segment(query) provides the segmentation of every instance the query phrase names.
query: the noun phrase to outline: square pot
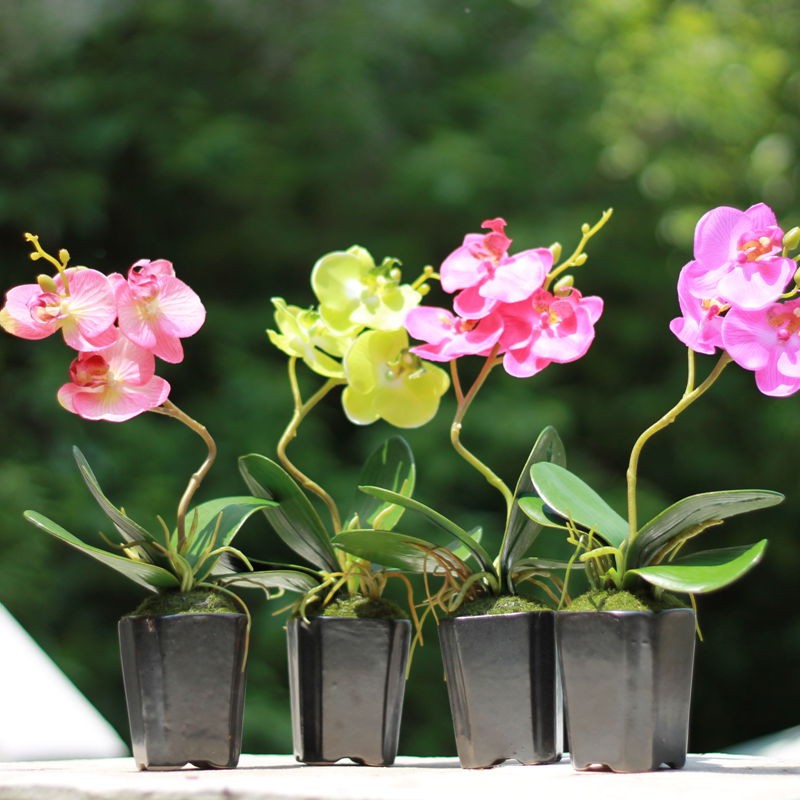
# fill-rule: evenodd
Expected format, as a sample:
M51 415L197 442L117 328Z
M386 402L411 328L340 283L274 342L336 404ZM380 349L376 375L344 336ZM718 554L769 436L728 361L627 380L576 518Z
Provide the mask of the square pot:
M443 661L459 759L463 768L485 768L513 758L525 765L560 761L563 744L562 700L554 632L555 612L544 611L493 615L452 617L442 620L438 627Z
M240 756L245 685L245 655L247 639L247 617L243 614L212 613L122 617L118 626L122 667L134 758L138 769L176 769L189 763L202 768L231 768L236 766Z
M695 641L695 614L690 608L659 611L559 612L556 629L565 698L568 738L573 767L580 770L599 764L619 772L638 772L656 770L663 764L680 769L686 760Z
M316 617L306 621L296 618L290 620L287 627L287 636L294 753L298 761L310 764L333 764L344 757L369 766L385 766L393 763L397 753L411 629L410 621L340 617Z

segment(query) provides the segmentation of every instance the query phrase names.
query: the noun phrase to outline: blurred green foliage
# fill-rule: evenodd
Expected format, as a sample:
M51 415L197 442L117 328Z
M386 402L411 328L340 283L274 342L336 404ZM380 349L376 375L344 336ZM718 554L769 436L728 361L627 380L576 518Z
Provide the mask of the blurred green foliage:
M69 248L74 263L122 272L138 258L168 258L208 304L208 323L186 346L186 362L160 371L174 386L171 399L208 427L220 443L219 462L201 492L205 498L243 491L234 461L243 452L271 453L291 410L283 356L270 347L263 330L271 324L270 295L302 306L311 302L308 273L319 254L356 243L402 260L409 279L426 263L436 264L486 217L505 216L517 248L576 242L580 225L614 205L615 217L593 244L578 285L607 300L596 343L584 360L523 381L495 374L468 416L464 441L512 482L537 432L548 422L559 428L575 471L624 509L624 470L634 437L678 398L685 382L685 354L666 326L677 311L675 280L690 255L693 224L711 206L771 203L787 228L800 222L796 142L800 140L800 8L794 0L599 0L559 4L533 0L291 0L6 0L0 7L0 271L3 288L33 279L22 232L37 232L48 249ZM188 432L153 414L122 425L84 422L60 410L54 400L71 358L59 341L0 340L0 404L3 448L0 457L0 599L112 722L127 735L114 625L141 598L133 586L25 525L20 512L33 507L80 533L103 526L70 458L72 443L82 448L110 497L143 521L172 510L203 449ZM713 392L650 445L641 463L642 516L692 492L738 487L769 488L787 493L786 504L725 527L730 544L770 537L766 562L743 583L703 600L690 747L702 752L797 724L796 676L800 655L798 603L800 481L789 456L800 443L800 401L760 397L749 374L730 368ZM287 752L291 747L282 619L253 593L255 620L244 746L250 752ZM482 523L490 535L500 529L501 500L449 451L447 402L438 420L408 436L419 462L418 496L469 526ZM333 398L303 426L293 457L340 499L352 492L360 461L389 428L353 429ZM401 753L453 754L454 746L435 632L430 628L408 684ZM239 543L261 557L289 557L261 520L251 521Z

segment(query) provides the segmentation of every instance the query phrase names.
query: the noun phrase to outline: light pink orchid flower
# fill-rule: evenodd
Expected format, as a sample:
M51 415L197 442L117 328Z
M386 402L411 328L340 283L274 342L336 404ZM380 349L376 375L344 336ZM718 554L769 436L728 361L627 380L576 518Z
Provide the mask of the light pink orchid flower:
M695 229L694 260L686 269L686 285L689 292L697 298L719 297L732 305L751 310L765 307L779 298L797 270L794 260L782 256L783 230L778 226L774 212L764 203L751 206L745 211L723 206L710 210L699 221Z
M180 363L183 359L183 349L180 339L190 336L197 332L205 320L205 309L198 295L176 276L171 262L161 259L156 261L140 260L133 264L129 271L127 280L117 272L110 276L115 292L118 309L120 329L125 336L138 345L149 350L156 356L169 363Z
M695 262L690 262L681 271L678 282L678 291L679 303L682 316L672 320L669 327L673 334L688 347L697 353L712 354L718 349L723 347L721 338L722 316L729 306L718 297L698 297L689 290L687 273L694 268Z
M108 278L98 271L86 268L69 268L64 271L66 282L60 274L47 281L52 284L48 290L38 283L19 286L8 291L5 304L0 311L0 325L11 334L24 339L33 340L43 339L60 330L67 345L78 351L89 351L108 346L116 340L118 332L114 325L117 313L113 290Z
M507 223L501 217L483 222L482 227L490 230L489 234L466 234L462 246L453 251L443 262L440 271L442 289L449 293L458 292L454 300L454 308L457 314L466 319L479 319L488 315L500 302L511 303L524 300L543 284L547 274L552 266L552 251L542 248L523 251L515 255L509 255L508 251L511 241L504 232Z
M506 371L514 377L529 377L540 371L550 363L567 363L581 358L587 351L595 336L594 326L601 316L603 309L603 300L596 296L583 297L578 290L572 289L565 295L551 293L544 289L538 289L528 300L503 307L502 313L505 320L514 320L516 342L506 338L500 339L506 350L503 364Z
M800 390L800 299L781 303L775 303L765 308L752 311L734 307L728 313L722 323L722 340L724 348L735 362L744 368L755 372L756 385L763 394L778 397L788 396Z
M94 352L81 352L73 361L70 367L70 381L60 388L57 395L59 403L67 410L87 420L103 420L115 422L122 422L161 405L169 395L170 385L163 379L155 375L155 357L151 352L120 336L116 342L110 346Z
M427 343L410 348L412 353L427 360L441 362L451 361L465 355L475 355L488 356L503 334L503 322L501 317L495 313L478 320L463 319L442 308L419 306L408 312L405 321L405 326L410 336Z

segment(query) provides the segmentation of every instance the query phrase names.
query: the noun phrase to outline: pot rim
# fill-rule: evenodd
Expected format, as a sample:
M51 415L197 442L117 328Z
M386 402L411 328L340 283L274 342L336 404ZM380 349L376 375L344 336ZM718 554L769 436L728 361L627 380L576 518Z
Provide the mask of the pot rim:
M544 610L509 612L500 614L460 615L453 615L445 617L437 621L437 626L444 623L453 622L460 620L473 620L478 619L482 620L491 619L514 618L526 616L538 616L555 614L560 613L552 609L542 609Z

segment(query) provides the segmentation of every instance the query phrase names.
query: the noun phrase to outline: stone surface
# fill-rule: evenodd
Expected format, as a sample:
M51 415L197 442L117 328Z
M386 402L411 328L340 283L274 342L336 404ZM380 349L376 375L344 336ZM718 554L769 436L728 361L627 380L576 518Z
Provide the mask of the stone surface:
M202 771L191 768L170 772L137 772L132 758L61 762L25 762L0 764L0 800L401 800L426 800L449 797L464 800L536 797L566 799L592 797L612 797L616 800L675 800L679 798L724 798L728 800L796 800L800 797L800 764L759 757L714 754L689 756L685 769L638 774L617 774L599 771L575 772L566 758L554 765L528 766L510 763L487 770L461 770L457 759L400 757L393 767L364 767L351 764L317 767L300 765L291 756L243 756L238 769L221 771Z

